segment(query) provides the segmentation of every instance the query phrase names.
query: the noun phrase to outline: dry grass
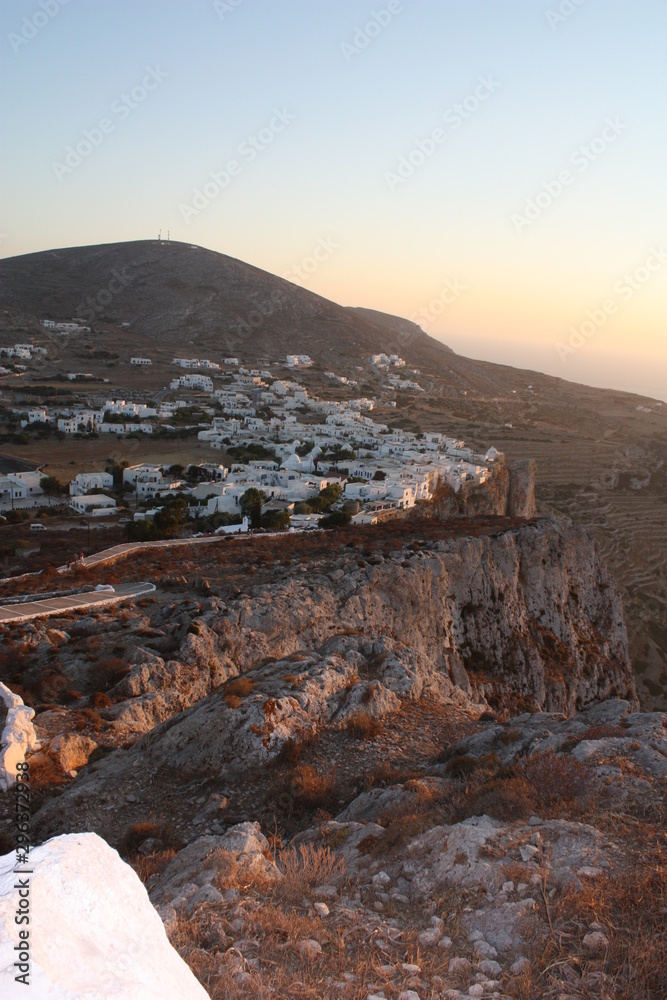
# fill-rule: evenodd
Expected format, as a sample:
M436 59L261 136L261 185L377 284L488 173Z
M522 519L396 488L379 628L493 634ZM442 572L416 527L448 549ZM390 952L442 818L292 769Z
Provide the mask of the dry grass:
M353 715L348 719L346 727L348 733L354 738L367 741L373 740L379 737L382 733L384 728L381 720L362 712Z
M663 830L654 843L641 845L641 851L634 856L633 863L604 877L588 882L580 892L569 891L560 901L556 914L567 930L580 933L593 920L602 924L609 939L609 950L599 962L614 985L614 1000L661 1000L667 996L667 844Z
M142 882L146 885L151 878L163 873L172 859L175 855L176 851L172 848L149 855L145 856L136 856L132 861L132 866L138 875Z
M172 943L199 978L213 1000L240 1000L244 998L280 1000L307 998L314 1000L366 1000L371 983L393 999L414 984L400 966L403 961L421 965L423 978L449 985L452 981L447 971L449 956L436 948L423 953L416 943L417 928L423 925L423 915L418 911L408 916L406 929L396 942L372 932L360 921L337 922L330 917L321 919L308 907L284 902L275 895L267 898L250 888L244 901L247 918L246 937L257 943L243 954L231 946L232 938L224 933L228 926L217 914L200 914L188 921L181 919L171 937ZM302 956L297 945L307 939L319 941L324 953L312 961ZM345 982L343 975L352 972L358 977L356 982ZM419 994L425 997L435 995L429 992ZM314 874L320 874L319 864Z
M344 860L335 855L329 847L318 847L311 844L305 844L283 850L277 857L277 864L284 877L282 881L276 884L275 894L278 899L296 903L301 901L315 887L326 884L337 884L342 880L345 870Z
M295 805L307 810L328 810L335 805L334 797L336 784L334 771L323 773L308 765L299 765L295 770L290 785L290 789Z

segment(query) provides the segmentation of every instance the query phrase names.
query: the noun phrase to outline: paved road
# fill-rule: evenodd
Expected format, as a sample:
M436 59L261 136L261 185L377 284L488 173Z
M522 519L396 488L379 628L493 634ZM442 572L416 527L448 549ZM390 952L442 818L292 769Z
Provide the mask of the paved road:
M218 543L224 536L218 535L212 535L199 538L179 539L130 543L122 543L83 558L84 567L92 567L131 552L148 550L154 548L169 548L179 546Z
M27 620L37 617L44 617L66 613L73 610L99 605L111 604L153 592L156 588L154 584L148 583L118 585L111 590L90 592L66 597L57 597L44 600L39 600L0 607L0 624Z

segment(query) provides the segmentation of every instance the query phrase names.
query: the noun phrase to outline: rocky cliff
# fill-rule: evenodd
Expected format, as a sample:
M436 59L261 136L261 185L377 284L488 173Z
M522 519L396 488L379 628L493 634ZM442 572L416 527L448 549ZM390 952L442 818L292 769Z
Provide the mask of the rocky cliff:
M175 660L166 663L152 652L136 650L137 664L116 690L122 699L112 712L116 718L145 732L169 712L169 697L181 711L184 691L199 700L229 678L253 670L254 679L281 674L277 665L292 657L309 658L311 672L317 672L321 701L333 682L332 696L356 674L369 675L388 705L397 697L416 699L426 694L465 706L501 708L511 703L567 713L611 695L635 699L621 600L614 583L590 538L582 530L551 519L493 535L411 544L387 554L369 553L361 559L342 554L225 600L210 598L203 613L192 618Z
M491 466L491 477L483 484L466 484L457 492L443 482L437 487L429 507L431 515L445 520L458 516L473 517L490 515L529 518L537 517L537 509L535 493L537 470L537 462L533 459L525 459L508 464L503 460Z
M223 777L224 789L245 784L248 769L263 769L281 759L289 745L315 733L350 734L360 718L368 730L387 719L398 719L405 732L422 717L427 705L443 706L474 720L488 710L543 709L567 714L601 699L617 696L636 703L619 595L595 547L583 531L549 519L487 536L412 542L387 553L341 554L275 576L245 593L204 599L183 624L178 659L166 660L138 647L135 666L116 688L117 702L103 713L120 732L148 734L128 750L100 760L37 816L42 832L56 832L70 820L107 832L115 820L103 804L110 786L139 804L151 798L149 774L189 781L194 774Z

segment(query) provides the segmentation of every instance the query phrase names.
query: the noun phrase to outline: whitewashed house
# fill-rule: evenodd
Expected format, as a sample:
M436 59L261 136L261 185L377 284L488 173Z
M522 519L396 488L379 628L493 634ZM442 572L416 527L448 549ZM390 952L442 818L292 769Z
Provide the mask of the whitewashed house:
M101 494L86 494L79 496L75 496L70 499L70 507L79 513L91 516L103 516L116 513L116 501L111 497Z
M112 474L105 472L97 472L95 473L79 473L69 484L69 490L70 496L83 496L87 494L101 492L108 489L113 489L114 482Z

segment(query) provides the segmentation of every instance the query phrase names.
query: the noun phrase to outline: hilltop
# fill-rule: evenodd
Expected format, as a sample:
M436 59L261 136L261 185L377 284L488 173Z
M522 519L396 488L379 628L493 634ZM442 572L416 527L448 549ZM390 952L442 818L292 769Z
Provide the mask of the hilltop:
M189 244L151 240L95 246L66 248L24 255L0 261L0 299L11 314L63 320L79 317L89 324L130 325L136 347L146 351L163 346L178 353L186 343L228 354L242 353L249 361L267 354L308 353L323 361L351 361L388 348L387 328L377 325L377 319L357 314L270 273L223 254ZM436 359L447 350L412 323L410 350L416 360Z

